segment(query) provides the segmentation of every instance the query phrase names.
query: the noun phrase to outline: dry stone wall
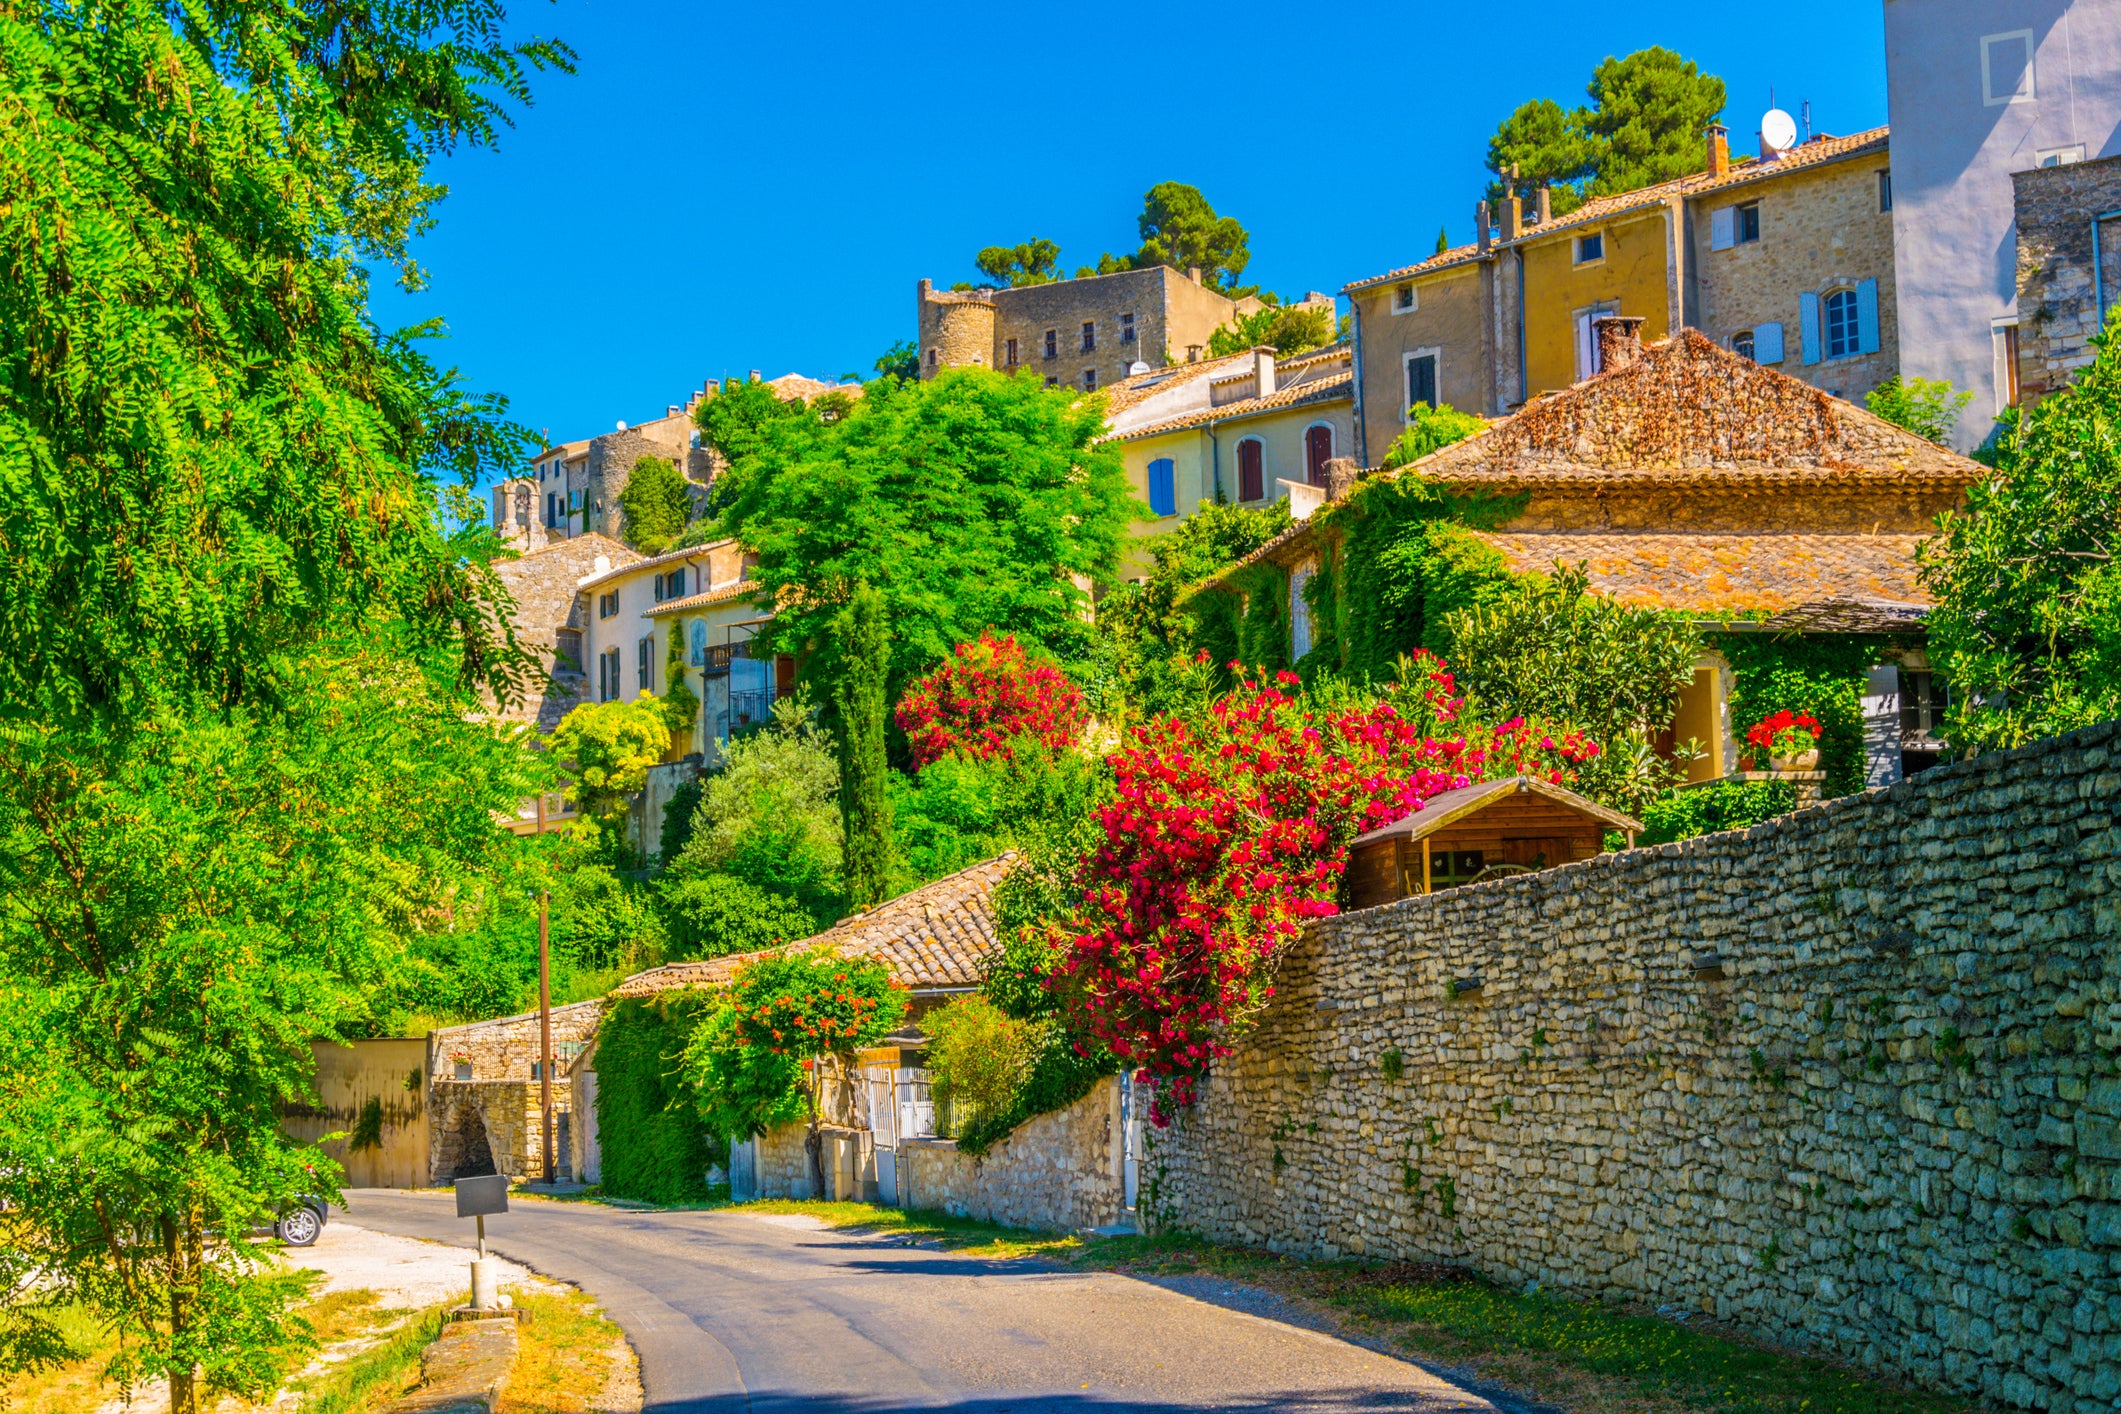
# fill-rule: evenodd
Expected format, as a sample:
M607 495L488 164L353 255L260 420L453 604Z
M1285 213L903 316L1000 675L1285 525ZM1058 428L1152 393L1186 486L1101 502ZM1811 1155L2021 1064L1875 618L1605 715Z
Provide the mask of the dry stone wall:
M897 1152L898 1198L900 1206L942 1210L954 1215L1016 1226L1067 1231L1108 1225L1120 1220L1123 1201L1121 1155L1115 1150L1121 1136L1118 1082L1108 1078L1070 1107L1030 1119L978 1159L960 1151L951 1139L905 1140Z
M1176 1127L1150 1137L1140 1203L1146 1223L1295 1252L1464 1262L1497 1279L1709 1313L1771 1337L2016 1407L2086 1414L2121 1401L2121 838L2121 729L2110 726L1961 764L1756 827L1345 915L1314 926L1286 960L1276 1001Z

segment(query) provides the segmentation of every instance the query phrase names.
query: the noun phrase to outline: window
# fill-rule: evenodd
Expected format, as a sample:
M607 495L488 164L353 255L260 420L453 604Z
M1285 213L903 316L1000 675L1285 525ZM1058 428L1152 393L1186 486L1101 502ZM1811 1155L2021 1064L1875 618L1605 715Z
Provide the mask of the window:
M558 516L558 497L556 493L547 492L545 496L545 524L549 527L556 525Z
M1120 315L1120 342L1124 345L1136 342L1136 335L1135 314L1128 312Z
M1432 353L1409 355L1406 360L1406 407L1410 409L1424 404L1434 409L1439 405L1438 384L1438 356Z
M654 639L653 634L640 638L637 643L637 686L640 691L651 693L654 689Z
M1881 169L1877 173L1879 212L1888 214L1893 208L1893 200L1891 174L1889 169Z
M1333 435L1331 426L1317 425L1307 429L1305 435L1306 463L1307 480L1311 486L1323 487L1328 484L1326 464L1333 456Z
M2035 83L2033 49L2034 37L2030 28L1981 37L1979 41L1984 103L1989 106L2034 101Z
M1096 327L1094 322L1086 321L1081 325L1081 352L1094 352L1097 346L1096 341Z
M598 654L598 701L611 701L621 696L621 674L620 653L616 647Z
M687 571L683 566L668 572L666 579L667 597L674 599L684 597L687 591Z
M1058 357L1058 347L1057 330L1050 329L1044 332L1044 357L1050 360Z
M1098 385L1098 377L1096 368L1083 369L1081 386L1086 390L1095 390Z
M939 354L937 348L931 347L927 352L927 361L930 368L933 369L937 367L939 362Z
M1995 392L1995 410L1999 414L2005 409L2017 405L2020 393L2018 373L2019 335L2016 320L1996 320L1992 325L1993 368Z
M1055 375L1048 374L1045 378L1045 386L1049 388L1058 386L1059 378Z
M1148 498L1152 512L1157 516L1166 517L1176 515L1175 468L1171 458L1156 458L1149 463L1147 469Z
M1830 359L1852 356L1859 351L1858 310L1856 293L1852 290L1839 290L1828 294L1824 302L1825 354Z
M1578 237L1575 244L1575 264L1584 264L1599 261L1604 258L1603 235L1600 231Z
M1410 283L1398 285L1394 291L1392 308L1395 313L1414 312L1418 307L1418 297L1414 285Z
M1018 340L1011 338L1006 341L1005 350L1005 366L1015 367L1019 362L1018 347Z
M1264 498L1263 444L1258 439L1245 439L1238 444L1239 496L1240 501L1257 501Z
M1732 351L1747 359L1756 361L1756 344L1754 331L1749 329L1734 333L1731 337L1730 346Z
M1291 573L1289 584L1290 648L1292 661L1300 660L1312 650L1312 627L1308 604L1304 596L1306 587L1315 575L1316 564L1308 562Z
M619 610L619 595L617 591L611 591L600 594L598 600L598 618L604 619L616 616Z
M1734 239L1737 244L1756 243L1761 239L1760 214L1759 203L1755 202L1736 207L1734 213Z
M2086 149L2082 143L2059 147L2036 150L2036 167L2043 168L2074 164L2085 160Z
M1940 675L1928 670L1912 670L1904 667L1897 670L1900 708L1900 741L1903 774L1911 775L1935 765L1942 758L1945 748L1941 729L1950 701L1948 685Z

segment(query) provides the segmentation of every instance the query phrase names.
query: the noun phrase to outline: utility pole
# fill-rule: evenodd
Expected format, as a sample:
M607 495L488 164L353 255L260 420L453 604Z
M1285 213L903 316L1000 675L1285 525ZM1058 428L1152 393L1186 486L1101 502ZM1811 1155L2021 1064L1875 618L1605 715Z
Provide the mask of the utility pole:
M552 1096L552 1051L550 1017L549 930L549 891L541 889L539 899L538 943L540 1033L540 1061L539 1066L542 1124L543 1181L549 1186L556 1182ZM537 825L540 837L544 832L544 792L538 794Z

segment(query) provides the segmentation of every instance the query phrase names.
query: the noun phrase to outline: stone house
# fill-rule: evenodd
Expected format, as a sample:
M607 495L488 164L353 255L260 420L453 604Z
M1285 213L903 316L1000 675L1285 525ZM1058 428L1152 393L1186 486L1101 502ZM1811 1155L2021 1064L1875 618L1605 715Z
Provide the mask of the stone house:
M495 567L496 575L515 601L513 625L518 640L537 654L545 675L524 702L497 704L503 717L531 723L541 735L548 734L571 707L591 698L587 668L593 661L587 641L591 628L591 611L581 594L582 582L628 567L643 557L618 541L596 534L557 539Z
M1156 267L1005 289L938 290L925 278L917 287L917 334L922 378L952 367L987 367L1009 373L1036 368L1048 386L1073 386L1092 391L1122 381L1138 361L1152 368L1200 360L1214 329L1263 307L1257 298L1231 299L1202 283L1199 272Z
M1493 418L1599 371L1595 321L1614 313L1641 319L1645 339L1660 340L1682 327L1699 329L1719 344L1854 401L1899 371L1887 130L1818 138L1763 157L1733 158L1723 128L1708 131L1700 172L1627 193L1594 199L1564 216L1551 215L1548 194L1478 203L1475 242L1346 286L1354 328L1359 434L1352 454L1366 466L1381 461L1416 403L1445 404Z
M439 1185L460 1177L497 1173L522 1180L541 1176L543 1152L543 1078L540 1073L540 1016L535 1012L430 1031L426 1039L426 1110L428 1126L428 1182ZM557 1164L567 1169L574 1113L570 1088L563 1078L564 1070L593 1037L605 1003L595 1000L552 1007L554 1140Z
M2108 315L2121 300L2121 155L2069 163L2058 163L2013 174L2017 265L2015 356L2012 380L2006 389L2011 405L2028 409L2067 384L2096 355L2089 339L2104 328Z
M1124 573L1147 573L1149 542L1172 531L1206 502L1261 506L1326 485L1326 463L1349 455L1355 434L1350 348L1344 343L1279 360L1269 348L1130 376L1107 393L1108 439L1119 444L1135 498L1149 509L1150 519L1134 522Z
M1716 631L1887 633L1911 645L1873 670L1864 702L1869 776L1875 785L1899 778L1907 750L1933 761L1935 685L1915 641L1928 600L1916 576L1915 550L1941 511L1956 507L1984 468L1779 370L1765 367L1690 330L1646 349L1635 318L1602 320L1602 373L1531 405L1474 436L1381 477L1420 476L1457 497L1521 497L1506 519L1470 534L1511 574L1545 573L1557 565L1584 565L1592 589L1622 601L1688 613ZM1204 592L1238 594L1245 567L1268 562L1286 571L1291 659L1300 659L1314 643L1303 586L1341 543L1328 518L1302 521L1205 586ZM1695 780L1725 776L1738 762L1741 724L1730 721L1731 668L1710 651L1683 693L1667 738L1703 742L1708 753L1689 767Z

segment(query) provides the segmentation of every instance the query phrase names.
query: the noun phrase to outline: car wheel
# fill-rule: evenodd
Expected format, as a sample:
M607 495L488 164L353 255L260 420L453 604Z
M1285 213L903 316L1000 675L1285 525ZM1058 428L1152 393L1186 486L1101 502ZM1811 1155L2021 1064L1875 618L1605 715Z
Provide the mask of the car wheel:
M295 1209L275 1223L275 1233L284 1244L295 1247L306 1247L314 1244L320 1235L323 1224L317 1214L305 1205Z

